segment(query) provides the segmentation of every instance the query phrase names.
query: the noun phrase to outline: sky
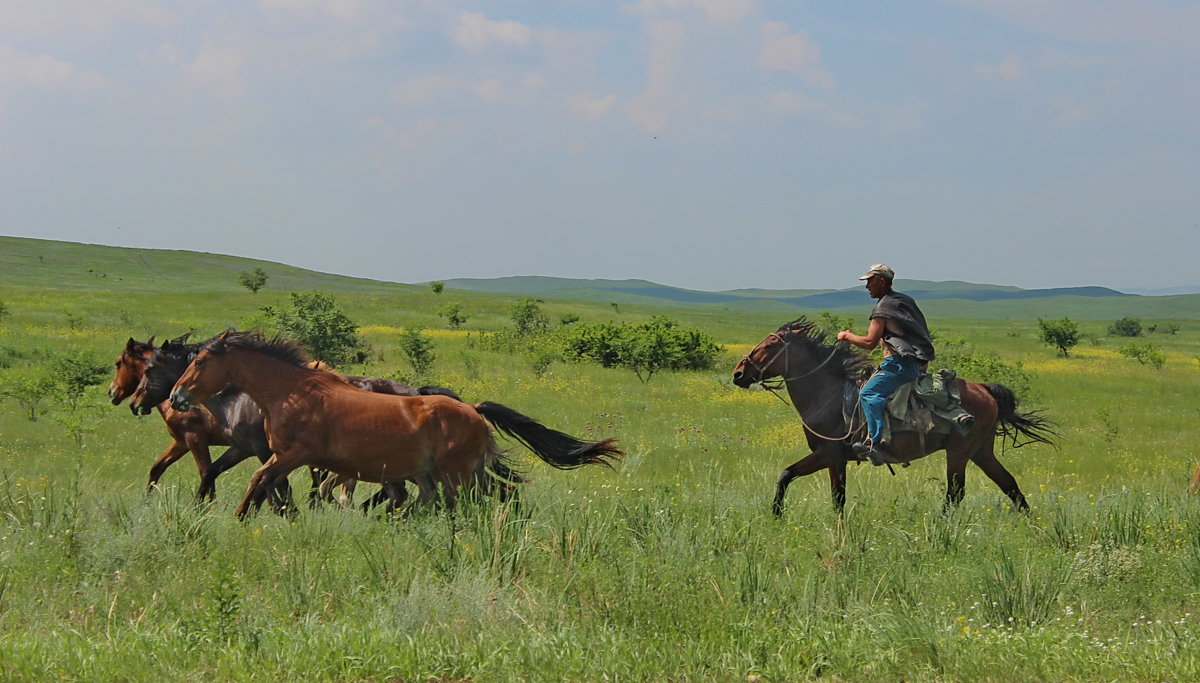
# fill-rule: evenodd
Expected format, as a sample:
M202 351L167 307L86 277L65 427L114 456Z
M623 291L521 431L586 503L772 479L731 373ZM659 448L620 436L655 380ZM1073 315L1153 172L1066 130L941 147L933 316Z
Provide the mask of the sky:
M1200 3L1195 0L936 0L840 2L795 0L3 0L0 4L0 234L134 247L185 249L264 259L326 272L400 282L527 275L647 280L694 289L848 287L873 263L889 263L901 278L1041 287L1099 285L1128 290L1200 284Z

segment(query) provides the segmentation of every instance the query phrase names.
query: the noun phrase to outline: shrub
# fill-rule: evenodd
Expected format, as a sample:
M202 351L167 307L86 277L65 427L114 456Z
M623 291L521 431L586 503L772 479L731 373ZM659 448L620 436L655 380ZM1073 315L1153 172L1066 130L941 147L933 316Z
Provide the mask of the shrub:
M446 318L448 326L452 329L458 329L467 322L467 317L463 311L463 307L462 303L457 301L448 303L440 309L438 315L441 317Z
M1080 337L1077 323L1066 317L1059 320L1045 320L1039 317L1038 321L1041 341L1058 349L1063 358L1069 356L1069 349L1078 344Z
M1002 359L995 353L978 353L963 337L947 337L938 341L936 360L932 363L930 369L947 368L954 370L959 377L965 380L983 383L996 382L1003 384L1013 391L1019 399L1027 399L1031 391L1031 375L1023 367L1020 361L1009 362Z
M107 374L108 364L86 353L63 354L52 359L49 365L49 376L54 386L74 411L82 394L87 387L102 383Z
M56 386L54 380L44 368L29 368L6 373L0 381L0 396L13 399L20 407L23 413L29 421L36 422L39 415L43 412L40 408L42 402L52 395Z
M1140 319L1125 317L1112 323L1108 328L1107 333L1112 336L1133 337L1137 337L1142 335L1142 325Z
M1154 345L1148 342L1129 342L1118 348L1118 353L1131 359L1135 360L1144 365L1149 365L1157 369L1161 369L1165 363L1165 357L1159 349Z
M518 333L524 335L542 332L549 327L549 318L542 310L540 305L542 300L531 297L527 297L514 305L511 314L511 318Z
M268 277L261 267L256 267L251 271L242 271L239 276L239 284L255 294L267 284Z
M363 362L368 355L366 344L357 334L357 327L336 304L332 296L318 291L305 292L291 292L291 308L277 309L269 306L262 309L266 318L280 330L304 344L314 357L335 364L347 362Z
M664 316L656 316L649 322L635 325L610 323L571 326L563 336L564 356L569 359L589 360L605 367L623 367L632 369L643 383L647 383L654 374L662 370L692 370L711 369L720 352L720 347L713 338L700 330L680 327L677 322Z
M429 285L433 293L440 294L444 291L445 283L440 281L430 281Z
M399 345L402 352L417 375L422 377L428 374L436 357L432 350L434 342L414 328L405 328L401 333L399 339Z

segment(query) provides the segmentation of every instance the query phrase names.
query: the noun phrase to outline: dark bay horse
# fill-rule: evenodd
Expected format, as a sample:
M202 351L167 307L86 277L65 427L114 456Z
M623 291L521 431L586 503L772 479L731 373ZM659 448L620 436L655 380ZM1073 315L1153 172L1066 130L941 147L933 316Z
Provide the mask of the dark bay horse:
M252 456L264 464L272 454L264 427L264 415L248 394L234 387L228 387L204 401L203 408L214 416L230 448L203 471L197 499L212 499L215 495L215 481L220 474ZM175 339L154 350L144 368L142 378L133 393L130 408L143 415L152 408L165 406L174 413L187 414L170 408L168 399L171 389L201 348L201 344L184 344ZM413 387L383 378L336 375L342 380L365 391L411 396L434 393L458 397L452 390L441 387ZM388 487L367 502L365 509L389 499L393 507L404 501L403 484ZM314 470L310 498L317 496L323 482L323 473ZM285 479L280 482L280 499L288 500ZM352 482L337 482L343 485L352 484Z
M229 435L214 415L207 409L188 412L174 410L167 402L144 407L131 403L131 410L136 414L146 414L153 407L158 409L172 441L152 465L149 475L148 490L152 490L167 468L191 451L201 478L212 464L210 446L233 446ZM158 347L154 346L152 337L146 342L140 342L130 338L115 362L115 374L108 391L112 404L118 405L127 398L135 394ZM163 344L183 345L188 334Z
M609 464L623 455L612 438L588 443L549 428L503 405L487 402L471 405L443 395L400 397L359 391L326 372L306 368L307 360L296 344L251 333L228 332L206 343L171 391L172 406L183 410L232 384L247 392L266 415L267 432L274 455L253 477L236 513L242 518L271 494L274 482L305 464L364 481L386 483L415 482L420 490L419 503L434 503L439 497L452 508L460 488L473 487L487 493L501 480L520 480L509 467L488 423L527 446L546 463L564 470L591 464Z
M828 468L833 501L839 511L844 507L847 461L856 460L850 443L862 429L861 418L846 418L842 407L848 383L856 387L871 371L871 360L841 344L831 345L813 323L803 317L780 327L751 350L733 369L733 383L742 388L771 379L781 378L800 417L811 454L785 469L778 479L773 507L776 516L782 513L784 496L791 480ZM967 434L929 435L923 440L914 432L895 432L888 450L904 464L943 449L947 456L946 504L956 504L963 499L966 463L972 461L1012 500L1015 509L1024 510L1029 507L1015 479L994 456L994 441L997 436L1010 438L1015 448L1035 441L1052 445L1055 433L1050 423L1035 412L1017 413L1014 393L1001 384L958 381L963 406L976 420Z

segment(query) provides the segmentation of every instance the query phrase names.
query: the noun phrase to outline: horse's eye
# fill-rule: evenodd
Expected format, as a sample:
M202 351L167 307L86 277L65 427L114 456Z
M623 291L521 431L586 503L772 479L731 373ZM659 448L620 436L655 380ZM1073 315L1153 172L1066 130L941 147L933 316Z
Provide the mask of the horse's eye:
M201 368L204 367L206 361L202 360L198 360L194 363L197 368Z

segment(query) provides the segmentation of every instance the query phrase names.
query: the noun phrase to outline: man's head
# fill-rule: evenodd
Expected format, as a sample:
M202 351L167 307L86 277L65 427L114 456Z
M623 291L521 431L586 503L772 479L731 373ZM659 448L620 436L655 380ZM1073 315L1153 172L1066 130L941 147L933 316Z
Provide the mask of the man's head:
M866 281L866 287L872 298L879 298L891 290L895 274L892 268L884 264L875 264L862 276L858 279Z

